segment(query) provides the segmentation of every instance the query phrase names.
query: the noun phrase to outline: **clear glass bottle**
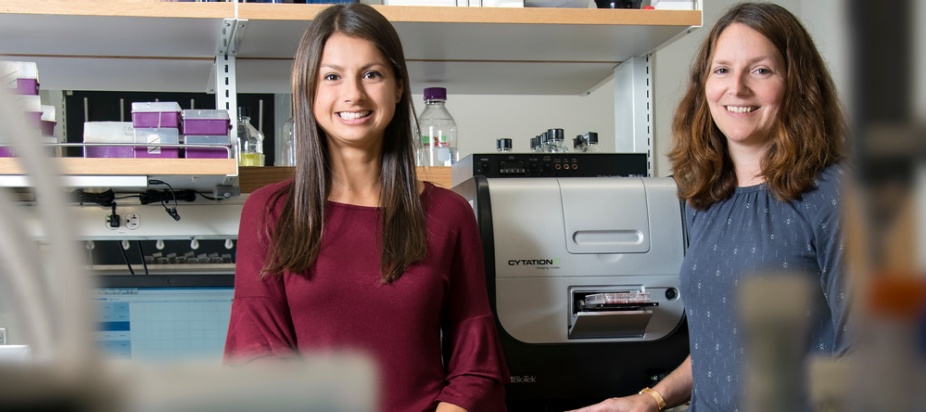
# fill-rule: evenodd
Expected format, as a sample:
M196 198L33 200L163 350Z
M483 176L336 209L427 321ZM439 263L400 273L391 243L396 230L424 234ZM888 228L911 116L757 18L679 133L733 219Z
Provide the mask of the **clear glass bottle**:
M586 141L586 147L585 152L590 153L602 153L598 141L598 132L588 132L584 134Z
M530 151L533 152L541 152L540 136L537 136L530 138Z
M497 141L497 152L502 153L512 152L512 138L498 138Z
M277 166L282 166L291 167L295 166L295 145L294 120L295 119L291 118L284 123L284 139L281 151L281 155Z
M239 158L238 162L239 166L264 166L263 142L264 138L263 134L259 131L251 124L250 119L243 107L239 107L239 113L237 126L238 140Z
M548 150L547 151L551 153L565 153L569 151L567 147L564 142L564 133L563 129L549 129L547 133Z
M450 166L458 161L457 140L458 129L453 118L445 107L446 97L446 89L442 87L424 88L425 109L419 116L418 121L420 129L420 145L418 149L418 166Z

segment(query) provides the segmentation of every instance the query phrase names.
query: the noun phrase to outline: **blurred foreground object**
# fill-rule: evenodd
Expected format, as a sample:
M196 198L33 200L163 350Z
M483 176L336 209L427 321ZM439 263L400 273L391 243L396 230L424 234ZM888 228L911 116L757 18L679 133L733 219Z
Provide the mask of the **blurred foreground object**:
M0 143L13 147L22 168L27 173L36 202L17 201L9 190L0 188L0 290L0 310L9 310L22 335L22 345L6 348L0 354L0 412L163 412L256 411L371 412L375 410L378 380L375 367L366 357L355 353L308 354L304 357L235 367L196 361L157 364L104 358L94 337L96 321L92 278L78 252L78 234L73 233L71 210L56 165L42 148L39 128L30 127L14 98L0 87ZM25 228L23 213L26 208L36 209L41 228ZM42 233L37 240L31 233Z
M803 410L804 365L810 323L812 283L806 276L795 273L762 273L755 276L744 278L739 287L740 320L744 341L744 348L748 366L744 386L744 410L752 412L785 412Z
M853 54L852 59L852 157L857 168L856 185L846 199L848 252L860 292L858 307L862 320L857 347L847 371L849 378L846 401L849 411L922 411L926 402L922 389L926 384L926 213L926 66L926 43L922 23L926 18L926 4L921 1L893 1L888 8L883 3L853 0L847 8Z

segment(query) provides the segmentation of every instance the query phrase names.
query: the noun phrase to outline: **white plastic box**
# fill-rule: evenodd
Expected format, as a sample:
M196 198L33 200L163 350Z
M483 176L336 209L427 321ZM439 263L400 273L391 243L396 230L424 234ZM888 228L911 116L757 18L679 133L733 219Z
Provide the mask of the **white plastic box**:
M134 129L131 122L85 122L84 127L83 142L88 143L134 143ZM89 158L134 158L134 148L131 146L84 146L84 157Z
M136 127L134 130L134 142L141 144L150 144L146 146L139 145L134 148L134 158L179 158L179 147L163 147L158 144L179 144L179 129L175 128L140 128Z
M228 111L224 110L183 110L181 113L181 131L183 135L211 136L228 134L231 128Z
M134 128L179 128L181 108L177 102L137 102L132 104L132 123Z
M12 90L14 94L25 95L39 95L39 81L37 65L35 62L7 61L0 61L0 87Z
M383 0L383 5L392 5L415 6L446 6L453 7L457 6L457 0Z
M384 5L424 6L467 7L497 7L520 8L524 7L524 0L383 0Z
M657 10L695 10L695 5L693 0L652 0L651 5Z

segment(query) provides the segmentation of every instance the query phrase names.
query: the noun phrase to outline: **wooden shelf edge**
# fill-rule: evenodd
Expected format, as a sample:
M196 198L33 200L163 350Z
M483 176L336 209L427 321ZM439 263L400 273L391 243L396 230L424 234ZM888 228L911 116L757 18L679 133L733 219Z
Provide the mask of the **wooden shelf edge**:
M452 189L452 167L416 167L418 180L431 182L438 186L449 189Z
M661 10L613 9L551 8L532 7L522 8L414 6L394 6L374 5L373 7L394 23L447 23L470 24L519 24L564 25L646 25L669 26L701 26L701 10ZM249 3L241 3L239 7L239 18L255 22L264 20L305 21L311 20L328 5Z
M166 176L181 175L202 176L223 175L228 176L237 174L237 165L235 159L145 159L123 158L57 158L53 160L58 165L60 173L64 175L92 175L105 176L128 175L153 175ZM0 175L22 175L26 173L17 158L0 158Z
M266 166L262 167L239 167L238 185L242 194L250 193L261 187L288 179L293 175L295 167L285 167Z
M266 185L282 181L291 177L294 171L294 167L240 167L238 181L241 193L250 193L257 189ZM417 175L419 180L431 182L438 186L450 189L452 186L451 171L452 167L417 167Z
M476 23L517 24L577 24L606 25L656 25L699 26L701 22L701 10L588 9L582 8L554 8L536 7L514 8L477 7L405 6L373 5L391 21L400 23ZM235 7L234 3L166 2L155 0L4 0L0 5L0 14L55 15L66 16L126 17L176 18L187 19L203 18L208 19L235 18ZM311 20L328 5L257 3L238 3L238 18L253 20L275 20L306 21Z
M21 0L4 0L0 5L0 14L16 14L60 16L129 17L173 18L191 19L196 18L215 19L234 18L234 3L178 2L162 2L158 0Z

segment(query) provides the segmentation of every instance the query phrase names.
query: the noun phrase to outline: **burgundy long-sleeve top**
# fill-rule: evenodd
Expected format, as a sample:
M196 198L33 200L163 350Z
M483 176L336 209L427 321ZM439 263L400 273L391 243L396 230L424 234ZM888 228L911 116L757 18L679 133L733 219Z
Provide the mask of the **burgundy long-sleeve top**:
M336 349L359 350L372 358L379 368L379 404L382 411L432 411L439 402L449 402L473 412L505 411L504 384L509 378L487 296L481 242L473 213L466 200L455 193L426 183L421 198L425 214L428 243L427 258L410 266L398 280L388 284L381 283L381 220L379 208L327 202L320 250L315 264L305 273L284 272L281 276L258 277L269 248L263 225L273 226L282 209L283 200L270 204L273 192L283 189L290 181L267 186L252 193L245 202L240 221L235 274L235 293L225 351L226 361L239 362L266 356L289 356L301 352Z

